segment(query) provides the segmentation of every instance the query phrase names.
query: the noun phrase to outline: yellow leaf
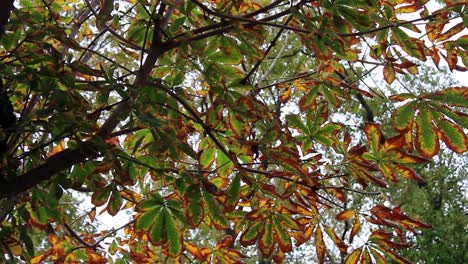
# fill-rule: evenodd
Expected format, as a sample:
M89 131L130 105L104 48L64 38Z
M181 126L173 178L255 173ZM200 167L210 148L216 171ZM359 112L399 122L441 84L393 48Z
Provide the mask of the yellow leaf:
M14 256L21 256L23 253L23 249L20 243L17 239L12 236L11 236L9 237L8 237L2 241L11 251Z
M63 140L59 142L59 144L51 149L48 154L48 157L50 157L60 152L65 148L65 144Z
M46 258L50 255L50 251L46 251L48 252L45 252L31 259L31 264L36 264L43 263Z
M295 79L293 83L294 87L295 87L300 90L306 92L310 90L307 86L307 83L302 81L302 79Z
M286 103L289 99L291 95L292 91L292 90L291 86L287 86L283 93L281 94L280 99L282 103Z
M351 210L345 210L343 211L336 216L336 219L339 221L344 221L354 216L355 214L355 212Z
M315 240L316 248L316 252L318 257L319 263L324 263L326 246L325 245L323 238L323 233L320 227L316 229L316 237L315 235L316 241Z

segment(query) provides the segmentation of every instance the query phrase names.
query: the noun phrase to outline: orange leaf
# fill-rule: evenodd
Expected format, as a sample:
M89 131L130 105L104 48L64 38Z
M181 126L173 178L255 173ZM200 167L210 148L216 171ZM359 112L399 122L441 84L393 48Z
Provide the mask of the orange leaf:
M371 209L371 213L379 218L381 218L396 221L400 220L402 215L401 214L401 213L396 212L393 210L385 206L381 205L376 205Z
M418 174L413 170L410 168L403 166L399 164L393 164L395 165L394 168L396 169L397 173L408 179L416 180L417 181L422 183L426 183L426 181Z
M297 203L292 203L292 206L296 209L297 213L298 213L305 216L312 216L314 215L312 211L310 209L303 206Z
M339 249L341 252L346 253L347 251L347 247L348 247L339 237L333 229L327 226L325 226L326 233L328 234L328 235Z
M216 250L218 250L222 248L228 247L228 246L232 245L233 241L233 237L229 235L225 236L222 240L218 242L216 246Z
M316 251L319 262L320 263L324 263L326 246L325 245L323 238L323 233L320 227L317 227L316 232L315 239Z
M395 156L395 159L393 159L399 163L408 164L412 164L429 162L429 160L428 159L406 153L404 151L398 150L393 150L386 153L390 153ZM408 132L411 133L411 132L412 131Z
M58 145L57 145L50 150L48 154L48 157L50 157L54 155L55 155L60 152L65 148L65 144L63 140L59 142Z
M373 241L388 240L392 235L391 233L386 231L382 229L379 229L372 232L370 238L369 236L369 240Z
M292 91L292 87L291 86L287 86L285 90L283 92L280 97L280 101L283 103L286 103L289 99L291 95Z
M383 73L385 81L389 84L390 84L394 81L396 76L395 75L395 71L394 67L392 63L387 63L389 64L386 64L383 70Z
M466 27L464 23L465 22L461 22L459 23L451 28L451 29L443 33L438 36L437 40L441 42L446 40L458 33L465 29Z
M431 50L431 57L433 61L436 66L437 67L438 67L440 60L439 50L435 47L434 46Z
M468 151L468 138L461 127L451 121L447 119L443 118L442 120L437 120L437 124L439 128L440 135L442 139L447 146L449 148L453 151L460 154Z
M404 134L402 134L400 135L386 139L383 145L383 149L386 151L394 149L399 149L405 145L406 143L406 138Z
M335 217L338 221L344 221L354 216L355 214L355 212L350 210L344 210Z
M111 145L120 146L120 145L119 141L117 137L112 137L105 140L106 143Z
M201 261L205 261L207 257L207 254L204 253L210 253L208 252L203 252L199 247L194 244L190 242L184 241L184 246L185 250L195 257L197 259Z
M65 250L61 242L62 242L56 234L48 234L48 239L49 241L52 245L52 249L53 249L52 253L54 256L55 257L63 257L65 254Z
M89 219L90 217L91 222L95 222L94 221L96 214L96 207L92 207L94 208L88 213Z
M51 250L47 251L35 257L30 260L31 262L29 263L33 264L36 264L43 263L47 257L51 254Z
M449 43L445 41L444 45L447 51L447 56L445 56L442 54L445 59L447 62L451 71L456 68L458 57L456 48L449 46L451 45L445 45Z
M352 243L355 236L359 231L361 226L361 224L360 217L356 217L355 221L354 221L350 235L349 241L350 245Z

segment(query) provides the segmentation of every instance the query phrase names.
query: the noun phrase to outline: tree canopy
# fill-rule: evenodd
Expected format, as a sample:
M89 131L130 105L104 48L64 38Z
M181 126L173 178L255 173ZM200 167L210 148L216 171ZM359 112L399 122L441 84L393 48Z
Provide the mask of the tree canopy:
M169 259L176 263L244 263L249 256L241 247L255 247L261 262L283 262L286 255L302 244L312 241L318 263L330 262L330 252L336 252L344 263L387 263L387 259L402 263L410 263L397 252L409 246L408 235L431 226L405 213L383 190L404 178L425 186L426 180L417 172L445 147L458 155L468 151L467 128L468 88L459 85L433 91L421 87L395 86L403 75L417 75L421 64L430 63L436 68L446 63L451 71L465 71L468 64L466 27L468 22L467 1L365 0L226 1L221 0L8 0L0 3L0 121L0 237L1 259L9 262L19 258L28 262L151 263ZM132 216L127 224L104 230L95 227L96 215L102 212L115 216L124 211ZM74 197L89 197L95 207L82 216L75 212L80 205L66 203ZM391 118L383 120L373 108L371 101L385 103L391 111ZM214 243L201 243L195 234L211 231L220 233ZM367 84L377 72L390 85L377 87Z

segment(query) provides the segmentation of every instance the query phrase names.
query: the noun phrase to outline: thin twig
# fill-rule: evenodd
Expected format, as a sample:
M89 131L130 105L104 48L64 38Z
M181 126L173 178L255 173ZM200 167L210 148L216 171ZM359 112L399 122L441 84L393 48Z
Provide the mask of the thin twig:
M270 44L266 50L265 51L262 59L258 61L245 77L242 79L240 83L242 84L246 84L249 80L252 75L256 72L260 65L264 60L267 56L270 51L272 50L273 46L275 46L277 41L280 37L284 31L284 30L282 27L278 32L274 38L270 43ZM290 15L285 23L286 26L292 19L292 16L291 17Z

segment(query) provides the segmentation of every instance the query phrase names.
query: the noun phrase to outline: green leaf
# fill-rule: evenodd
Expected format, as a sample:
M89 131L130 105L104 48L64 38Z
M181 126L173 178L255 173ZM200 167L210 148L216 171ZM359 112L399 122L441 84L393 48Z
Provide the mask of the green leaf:
M159 210L156 215L154 223L151 228L149 232L149 236L153 243L158 245L159 244L163 243L167 238L166 233L166 222L165 224L166 218L166 214L168 214L169 213L165 210Z
M320 128L319 131L312 137L315 139L320 143L326 145L331 146L335 142L334 138L334 134L335 134L344 127L343 126L343 125L336 123L328 123Z
M82 185L85 181L87 176L94 171L94 166L92 162L87 162L83 164L85 165L77 165L73 166L72 173L71 171L70 177L74 182L74 183L78 185Z
M287 232L285 230L282 224L282 222L275 218L273 218L273 227L275 232L276 238L279 244L279 248L284 252L290 252L292 249L291 238Z
M392 117L393 117L394 126L396 130L401 131L405 131L411 128L412 124L412 120L413 120L416 109L416 102L412 101L407 103L395 110Z
M107 201L111 193L111 189L110 187L106 187L105 189L94 192L92 198L91 197L91 202L96 206L100 206L104 205Z
M448 105L455 106L459 106L468 108L468 87L451 87L453 88L448 88L431 95L427 95L427 97L431 98L432 100L436 100Z
M358 248L354 250L353 251L350 255L349 254L345 261L345 264L356 264L358 263L361 256L362 248Z
M212 147L210 147L208 148L203 150L203 151L200 156L200 162L202 169L209 169L213 163L215 159L216 148Z
M240 175L236 174L233 179L227 191L227 192L229 196L226 203L226 209L228 212L233 211L235 207L239 200L240 194L240 190L241 184Z
M264 257L270 257L274 249L275 243L273 235L273 230L271 221L267 221L265 224L264 230L262 235L259 241L259 248L261 252Z
M332 105L336 107L339 107L340 103L339 98L338 100L337 94L333 89L328 87L324 85L321 85L321 90L327 101Z
M304 112L310 110L314 105L316 101L316 99L318 95L318 85L314 85L310 90L310 91L303 96L301 98L299 102L299 107L302 112Z
M424 61L426 60L426 56L424 50L424 45L420 40L409 37L404 31L397 27L392 27L392 39L397 42L400 47L408 54L411 56L418 58L420 60Z
M237 137L245 137L250 132L250 128L248 123L240 119L234 112L230 112L228 116L228 122L229 126Z
M109 252L111 255L115 255L116 254L119 247L118 246L116 239L114 239L109 247Z
M183 25L186 19L186 17L183 17L176 19L171 25L169 28L169 32L172 34L174 34L178 32L179 30Z
M235 166L233 162L231 160L222 150L218 150L217 153L217 172L220 176L225 178L229 176L234 170Z
M173 210L181 210L182 205L180 201L173 199L169 200L168 200L166 204L168 209Z
M293 229L297 230L301 230L301 228L292 218L287 215L281 214L275 214L274 217L274 219L276 219L282 223L282 226L287 226Z
M189 224L193 227L195 227L199 225L203 219L204 215L204 212L203 207L200 201L195 201L191 200L187 208L187 220Z
M156 204L163 205L164 203L164 198L160 195L158 191L154 191L150 193L150 199L153 200Z
M168 251L169 255L174 257L180 254L182 250L182 247L181 234L178 228L177 227L174 217L166 210L168 209L163 209L165 218L165 230L167 234L168 244Z
M309 130L308 129L304 124L301 117L299 115L295 114L291 114L286 116L286 120L287 120L289 126L298 130L299 132L308 133Z
M149 228L151 225L157 221L157 217L161 211L161 207L159 208L155 208L146 212L142 214L137 218L135 227L137 231L145 230Z
M212 53L208 55L208 59L214 62L224 64L239 64L242 60L243 57L239 50L238 45L235 40L232 39L227 37L222 36L219 40L220 40L219 45L216 50Z
M147 211L152 209L161 207L164 204L152 199L148 199L150 200L145 200L141 202L137 205L136 209L138 212L142 212Z
M443 118L444 119L436 120L437 125L439 129L442 139L447 146L449 148L455 152L460 154L468 151L468 139L462 128L447 119Z
M432 116L430 111L426 111L420 110L420 111L416 119L416 148L421 155L426 158L430 158L434 156L439 150L439 139L437 135L436 129L432 123Z
M468 129L468 114L452 110L447 107L439 107L436 109L440 111L444 114L451 119L464 128Z
M32 256L34 255L34 244L30 235L27 228L24 226L20 226L20 239L24 244L29 255ZM2 228L4 228L3 226ZM1 238L1 234L0 236Z
M357 29L361 31L365 31L367 29L375 26L375 23L370 16L364 14L360 14L359 10L353 7L348 6L349 2L353 2L349 1L346 5L340 5L336 7L336 9L339 13L342 16L349 22Z
M246 246L253 245L257 240L263 230L264 226L264 223L260 221L252 223L252 224L245 230L241 236L240 241L241 246Z
M111 216L115 216L120 210L123 203L123 200L121 195L117 190L113 191L111 196L107 207L107 211Z
M387 261L382 254L380 254L377 250L370 248L370 251L372 255L376 261L377 264L385 264L389 263Z
M379 153L382 136L381 134L380 125L372 123L366 123L364 129L364 131L369 142L371 148L374 153L374 154Z
M203 197L205 202L206 208L211 219L217 228L221 229L225 228L224 229L229 227L229 225L222 210L220 209L222 208L220 204L214 199L213 195L207 192L203 192Z

